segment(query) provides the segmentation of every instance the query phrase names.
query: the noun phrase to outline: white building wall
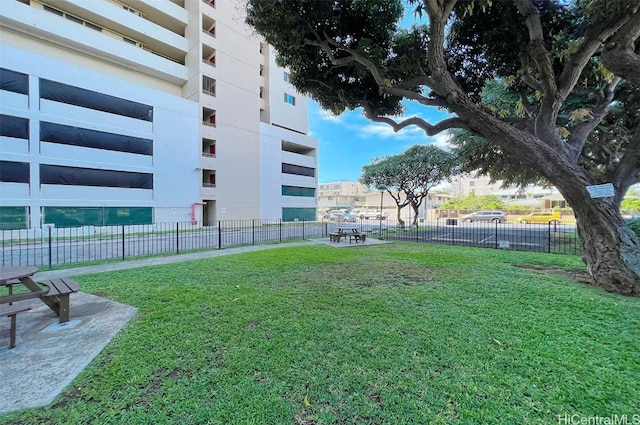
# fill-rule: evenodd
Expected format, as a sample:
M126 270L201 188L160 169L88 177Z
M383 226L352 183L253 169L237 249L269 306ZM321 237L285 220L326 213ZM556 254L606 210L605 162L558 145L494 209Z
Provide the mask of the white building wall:
M187 68L183 65L123 41L123 35L136 40L143 38L148 42L153 41L152 46L157 52L166 56L183 58L187 50L187 39L143 18L125 11L114 3L103 1L76 1L75 4L65 2L58 5L98 24L117 28L122 35L110 33L106 31L100 32L71 21L38 7L36 2L32 7L16 1L3 1L3 5L0 9L0 22L5 29L9 30L3 38L11 33L28 35L30 37L41 37L50 43L64 46L71 54L74 50L84 55L73 54L74 60L85 61L92 61L92 56L103 62L111 61L142 74L175 84L184 84L187 79ZM41 50L47 51L48 45L36 40ZM95 8L102 10L104 14L95 14ZM186 21L186 13L182 13L182 19Z
M186 221L190 219L191 205L199 199L199 179L195 169L199 156L199 108L196 103L46 57L6 45L1 45L0 67L30 75L30 97L0 90L0 114L22 117L30 120L29 141L0 137L0 160L30 162L31 184L0 183L0 206L31 206L31 226L40 226L40 206L78 206L155 207L155 222L170 221ZM108 113L50 101L39 100L39 78L46 79L153 106L153 122L147 122ZM134 154L82 147L40 142L39 121L44 121L88 129L138 137L153 140L153 156ZM39 164L58 165L153 174L153 190L61 185L39 185Z
M271 123L278 126L287 128L304 134L308 134L308 105L307 98L298 93L292 85L285 80L284 75L286 70L277 66L275 60L276 54L272 47L269 47L268 58L269 75L268 76L268 89L270 116ZM284 98L285 94L295 97L295 106L285 102Z
M124 132L133 136L154 139L154 157L44 143L40 144L33 131L29 143L0 138L0 150L4 158L28 157L31 162L32 178L37 177L39 161L43 158L62 164L99 164L107 168L154 173L154 188L150 195L129 190L90 190L46 187L42 191L26 190L20 185L2 183L0 189L12 198L28 198L34 208L39 208L46 200L37 193L71 206L81 199L88 204L99 202L90 195L105 200L155 205L156 221L177 221L190 217L191 205L207 201L207 206L196 205L196 219L228 219L269 218L282 217L282 207L310 207L310 198L280 195L282 183L317 188L317 178L283 175L280 165L285 162L317 169L317 141L308 137L307 102L284 78L284 71L275 64L275 53L267 47L261 50L263 42L244 22L243 2L217 1L214 6L200 0L123 0L140 11L141 15L124 10L119 3L108 0L89 0L31 1L30 6L14 0L5 0L0 8L0 37L2 41L2 63L7 68L155 106L154 123L150 123L44 100L35 109L25 96L0 92L0 106L12 114L29 118L35 123L40 119L104 131ZM313 157L281 151L282 139L308 146L314 151ZM44 3L104 28L100 31L45 10ZM202 75L216 79L215 97L202 92ZM204 155L202 137L216 141L216 157ZM216 127L202 125L204 108L216 111ZM5 55L7 47L26 54L17 61ZM202 61L213 48L216 54L215 66ZM284 93L296 96L296 106L284 102ZM216 174L215 188L205 183L210 173ZM215 36L205 32L210 22L215 22ZM199 105L194 115L193 104L179 98L192 100ZM125 42L125 37L140 42L138 46Z
M214 8L198 0L188 0L186 8L199 10L197 19L190 20L188 32L197 33L201 44L215 49L216 65L202 64L202 51L199 51L198 73L193 79L197 81L199 87L197 97L202 106L216 111L216 127L201 125L201 137L216 141L216 158L200 157L202 173L215 172L216 178L215 187L202 187L200 191L201 200L207 203L209 220L232 220L257 218L260 214L260 182L261 176L260 151L259 42L245 23L236 2L217 1ZM202 92L202 74L215 79L215 97ZM203 14L215 21L215 37L202 31ZM198 25L194 31L192 25Z
M282 195L282 185L313 188L317 189L317 139L281 128L263 123L261 127L261 141L260 158L261 178L260 187L261 207L260 218L282 218L282 208L316 208L317 202L317 192L315 197L287 196ZM315 177L301 176L282 173L282 162L316 169ZM308 155L296 154L282 150L282 144L283 140L307 147L312 151Z

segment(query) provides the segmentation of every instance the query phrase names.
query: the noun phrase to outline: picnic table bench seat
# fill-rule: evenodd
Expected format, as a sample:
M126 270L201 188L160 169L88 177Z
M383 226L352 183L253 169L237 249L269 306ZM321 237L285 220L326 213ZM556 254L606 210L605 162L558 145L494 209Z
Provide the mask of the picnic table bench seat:
M70 299L69 294L79 291L79 286L77 282L71 279L65 278L58 279L53 279L40 282L41 284L46 285L49 289L47 293L41 296L42 300L59 316L59 321L62 323L69 321Z
M330 242L340 242L341 238L349 238L349 242L355 241L356 242L365 242L366 238L366 234L358 232L334 232L329 234Z
M10 317L10 329L6 330L0 330L0 337L6 337L8 334L10 337L10 341L9 348L11 349L15 347L16 343L17 316L17 314L31 309L31 307L25 306L21 306L12 305L5 307L0 307L0 317Z

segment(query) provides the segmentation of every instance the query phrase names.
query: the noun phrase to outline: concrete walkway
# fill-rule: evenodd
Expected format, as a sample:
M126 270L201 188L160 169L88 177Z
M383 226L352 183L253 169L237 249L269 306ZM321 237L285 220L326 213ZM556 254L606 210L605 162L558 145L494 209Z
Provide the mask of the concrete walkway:
M38 299L25 301L32 309L18 315L17 346L13 349L8 349L8 339L0 339L0 415L17 410L47 405L98 355L111 340L137 313L137 308L114 302L104 298L81 292L71 295L71 320L61 325L54 313ZM329 242L328 237L301 242L239 247L170 256L159 257L58 270L37 272L34 280L43 280L174 263L262 250L319 244L340 248L353 248L387 242L369 238L365 243Z

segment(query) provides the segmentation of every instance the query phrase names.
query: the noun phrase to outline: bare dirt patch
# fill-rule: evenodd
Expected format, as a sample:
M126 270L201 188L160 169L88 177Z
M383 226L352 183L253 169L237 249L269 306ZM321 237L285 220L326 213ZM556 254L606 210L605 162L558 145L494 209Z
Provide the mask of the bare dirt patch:
M581 284L591 285L595 285L594 281L589 274L585 271L569 270L558 267L549 266L547 265L524 264L522 265L517 265L516 267L527 270L531 270L537 273L544 274L559 275L574 281Z

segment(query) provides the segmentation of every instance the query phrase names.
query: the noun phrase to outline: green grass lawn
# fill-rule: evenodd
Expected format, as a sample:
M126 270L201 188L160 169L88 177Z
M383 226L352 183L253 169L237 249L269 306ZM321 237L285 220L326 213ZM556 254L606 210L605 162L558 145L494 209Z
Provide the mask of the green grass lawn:
M582 270L579 257L407 243L341 249L323 246L292 247L161 266L115 272L78 277L82 290L138 307L140 312L89 367L49 407L18 412L0 417L0 423L13 424L448 424L559 424L558 416L590 417L640 414L640 299L616 296L577 283L557 273L544 273L544 269ZM519 267L533 264L536 270Z

